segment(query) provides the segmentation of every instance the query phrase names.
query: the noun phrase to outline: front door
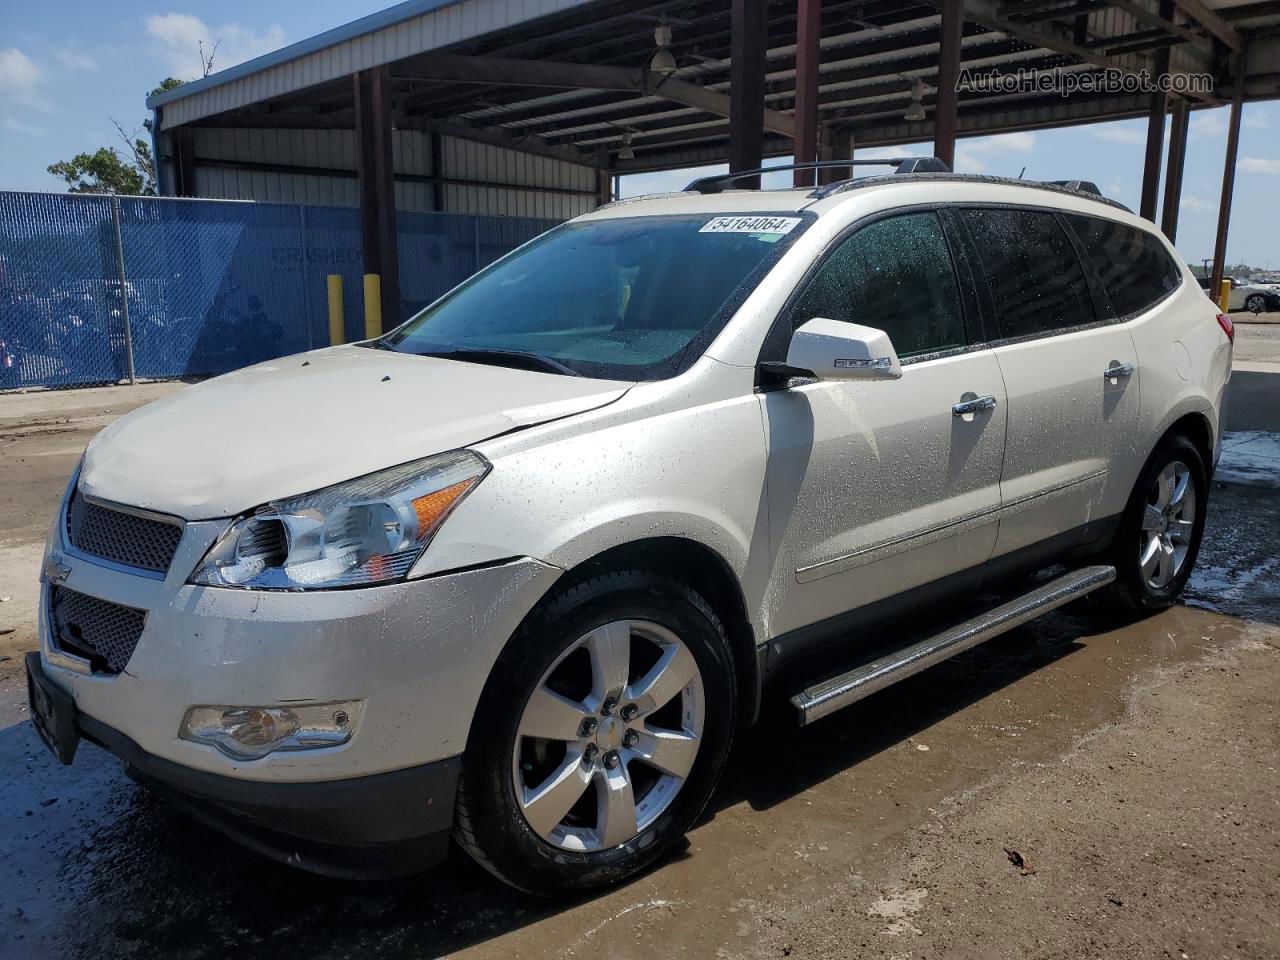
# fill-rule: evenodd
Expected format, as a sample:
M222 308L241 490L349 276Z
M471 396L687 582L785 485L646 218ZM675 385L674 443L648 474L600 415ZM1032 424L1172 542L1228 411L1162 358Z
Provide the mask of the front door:
M768 444L768 499L775 592L768 600L769 632L775 637L960 571L978 571L991 554L995 540L1005 428L1004 389L994 351L969 347L981 337L969 333L947 240L937 213L926 211L893 215L860 227L832 251L799 296L787 319L792 329L817 316L864 324L888 331L903 364L903 377L896 381L815 382L761 394ZM977 399L979 410L957 412L954 405Z

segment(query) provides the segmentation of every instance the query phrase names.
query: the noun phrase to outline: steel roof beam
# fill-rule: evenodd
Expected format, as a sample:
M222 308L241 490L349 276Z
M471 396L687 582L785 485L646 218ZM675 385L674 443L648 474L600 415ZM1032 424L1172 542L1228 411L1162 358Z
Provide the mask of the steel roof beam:
M1034 45L1075 57L1083 61L1106 68L1119 70L1128 75L1138 75L1139 71L1119 61L1051 33L1022 24L1015 23L999 15L995 0L964 0L965 17L995 29L1000 30ZM1200 99L1216 102L1216 97L1211 94L1190 94ZM1175 0L1178 5L1199 0ZM930 0L936 3L941 0Z
M513 86L525 85L543 88L561 87L576 89L606 90L654 95L724 117L729 116L730 100L728 95L673 77L645 70L636 71L627 68L565 62L523 60L495 57L478 57L450 54L437 54L415 60L413 76L398 75L396 79L402 81L442 81ZM795 130L794 117L766 109L764 119L765 129L791 137Z
M1188 17L1205 28L1233 51L1239 52L1244 48L1239 32L1224 19L1208 7L1200 0L1174 0L1175 5Z

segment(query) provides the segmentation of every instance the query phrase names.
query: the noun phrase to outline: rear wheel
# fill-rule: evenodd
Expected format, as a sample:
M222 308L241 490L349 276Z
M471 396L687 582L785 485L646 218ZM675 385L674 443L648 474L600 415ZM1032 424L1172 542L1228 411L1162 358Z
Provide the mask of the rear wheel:
M1261 313L1266 311L1266 298L1259 294L1249 295L1246 301L1246 309L1255 314Z
M1129 502L1111 550L1111 561L1117 567L1117 579L1103 596L1131 613L1157 612L1172 605L1185 586L1197 557L1204 526L1208 492L1207 472L1200 451L1184 436L1175 436L1165 440L1145 466Z
M500 658L482 696L465 754L455 833L461 845L485 868L512 886L538 894L596 889L620 881L652 864L691 826L711 794L731 742L736 696L729 646L721 623L704 599L683 585L641 570L596 576L552 597L523 625Z

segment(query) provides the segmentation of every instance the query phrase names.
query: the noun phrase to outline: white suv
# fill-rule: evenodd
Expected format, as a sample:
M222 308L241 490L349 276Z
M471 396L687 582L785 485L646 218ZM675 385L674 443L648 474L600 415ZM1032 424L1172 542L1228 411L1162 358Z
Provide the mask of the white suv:
M187 389L114 422L89 445L47 544L39 653L27 657L34 719L56 754L69 763L82 737L120 756L132 774L238 838L301 867L341 875L405 872L440 860L452 836L494 875L534 893L597 888L651 865L692 825L711 795L737 727L756 718L765 685L778 678L805 723L1098 586L1133 612L1166 608L1186 583L1200 540L1230 366L1232 331L1152 224L1080 189L936 173L866 178L816 190L748 191L709 181L686 193L615 203L555 229L508 255L381 339L263 363Z

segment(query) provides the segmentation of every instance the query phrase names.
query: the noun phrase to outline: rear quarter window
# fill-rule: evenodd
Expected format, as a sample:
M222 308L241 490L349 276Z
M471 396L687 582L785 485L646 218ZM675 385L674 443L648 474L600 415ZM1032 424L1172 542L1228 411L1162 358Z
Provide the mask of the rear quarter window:
M1115 317L1126 317L1145 311L1175 290L1181 281L1181 271L1158 238L1144 231L1109 220L1081 215L1066 215L1066 219L1079 238L1108 295Z

